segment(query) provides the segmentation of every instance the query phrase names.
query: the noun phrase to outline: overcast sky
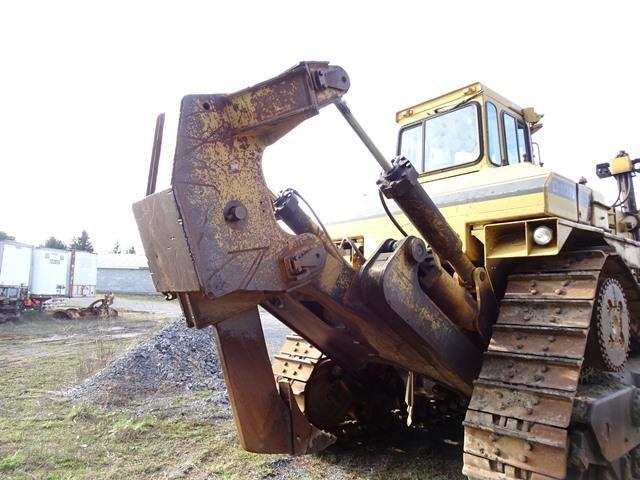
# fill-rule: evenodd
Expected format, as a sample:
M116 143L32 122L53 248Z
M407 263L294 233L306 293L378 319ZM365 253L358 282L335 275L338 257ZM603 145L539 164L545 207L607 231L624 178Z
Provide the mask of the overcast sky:
M169 185L180 98L187 93L230 93L278 74L300 60L328 60L345 68L351 77L351 89L346 98L355 114L384 152L393 156L397 132L393 114L399 109L478 80L522 106L533 106L545 115L543 129L537 136L546 166L577 180L582 175L613 199L613 180L596 180L595 163L609 161L621 148L640 158L639 2L568 2L381 2L378 8L371 2L234 2L125 2L5 1L0 8L0 228L24 242L40 244L51 234L66 241L86 228L100 253L108 251L118 239L122 246L140 245L130 205L144 195L156 113L167 112L158 190ZM373 202L378 168L333 107L303 124L267 151L264 169L273 191L292 185L301 191L326 221L354 214L368 202Z

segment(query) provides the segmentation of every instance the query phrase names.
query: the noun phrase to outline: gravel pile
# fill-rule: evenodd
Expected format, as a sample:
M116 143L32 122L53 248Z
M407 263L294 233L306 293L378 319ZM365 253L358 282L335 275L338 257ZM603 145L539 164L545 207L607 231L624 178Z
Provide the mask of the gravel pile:
M211 328L201 329L187 328L184 319L177 319L170 323L152 337L130 348L103 369L74 388L68 393L72 401L82 400L98 403L117 403L134 398L188 391L209 391L215 403L228 404L224 381Z

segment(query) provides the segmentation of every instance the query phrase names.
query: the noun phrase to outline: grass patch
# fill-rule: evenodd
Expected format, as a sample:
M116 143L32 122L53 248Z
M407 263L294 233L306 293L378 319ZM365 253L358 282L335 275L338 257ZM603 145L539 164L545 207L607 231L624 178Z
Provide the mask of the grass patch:
M0 460L0 471L11 471L16 469L21 466L25 464L25 457L20 452L16 452L1 459Z
M156 420L150 417L146 417L139 419L130 417L128 418L120 418L116 420L110 433L112 435L120 440L125 440L129 441L137 438L142 434L152 429L157 424Z
M96 339L93 348L86 350L81 356L81 360L75 370L75 377L77 382L81 381L97 371L98 371L108 365L115 356L119 349L117 346L103 339Z
M271 457L249 454L238 448L232 420L211 409L210 416L182 414L174 413L171 398L159 399L162 416L138 413L149 407L137 400L118 409L99 406L83 402L72 404L54 393L77 384L78 378L93 375L92 369L102 368L116 352L128 346L128 340L96 341L85 343L71 343L34 358L26 354L15 363L2 368L0 375L0 440L0 478L86 479L157 478L172 478L191 477L197 470L198 476L220 478L260 478L263 474L265 460ZM187 398L178 397L173 399L176 405L186 405L201 397L196 392Z
M56 392L65 390L108 363L110 357L130 344L128 339L89 340L81 342L74 335L73 340L31 356L28 342L45 330L60 324L72 334L85 324L53 323L45 319L42 324L30 319L31 331L20 331L23 344L16 344L16 337L9 338L0 326L0 351L11 342L16 345L11 354L11 363L5 363L0 370L0 478L32 478L56 480L77 479L158 479L171 478L256 479L275 475L284 469L294 472L300 478L320 480L329 476L351 480L397 478L439 480L460 480L460 451L453 456L437 454L389 454L380 449L346 454L331 452L292 459L287 456L254 454L240 450L233 422L226 409L208 406L202 411L202 400L209 392L187 394L173 397L135 400L115 408L85 403L70 404ZM122 318L109 324L130 328L130 323Z

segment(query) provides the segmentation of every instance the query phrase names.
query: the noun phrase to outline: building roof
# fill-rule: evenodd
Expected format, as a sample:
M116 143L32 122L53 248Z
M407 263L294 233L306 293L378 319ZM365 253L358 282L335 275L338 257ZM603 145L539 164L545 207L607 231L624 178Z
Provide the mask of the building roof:
M142 254L98 254L98 269L148 269L148 264L146 256Z

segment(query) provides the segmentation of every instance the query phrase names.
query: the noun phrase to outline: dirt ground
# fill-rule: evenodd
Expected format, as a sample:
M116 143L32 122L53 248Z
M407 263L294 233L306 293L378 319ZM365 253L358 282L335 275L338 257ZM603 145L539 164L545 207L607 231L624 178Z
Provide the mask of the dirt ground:
M67 392L114 360L125 349L143 341L180 314L178 304L160 298L118 296L114 305L120 312L120 318L105 320L53 320L51 312L28 312L19 319L0 323L0 478L22 479L129 478L167 479L180 478L209 479L429 479L461 479L461 454L458 429L442 441L442 432L417 431L372 440L365 445L335 448L317 455L298 457L250 454L238 448L232 417L228 407L212 402L208 391L184 392L146 398L132 398L129 402L115 406L69 401ZM288 330L265 313L262 318L270 354L275 354ZM91 300L81 299L69 304L87 304Z

